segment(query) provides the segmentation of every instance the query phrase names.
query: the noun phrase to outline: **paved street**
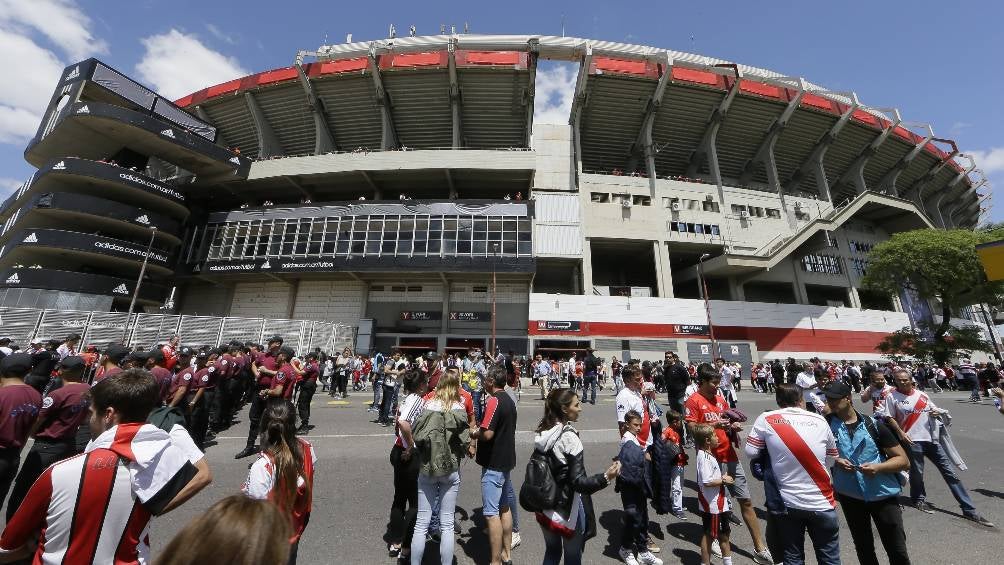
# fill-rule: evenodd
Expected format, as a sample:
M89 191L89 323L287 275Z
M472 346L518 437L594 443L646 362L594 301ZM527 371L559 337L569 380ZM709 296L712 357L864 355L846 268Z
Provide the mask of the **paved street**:
M300 564L327 563L377 564L394 562L386 554L384 537L392 491L392 475L388 457L392 442L391 429L371 424L372 415L364 410L368 393L356 393L344 401L332 401L326 396L315 396L312 420L317 426L308 437L316 447L319 459L315 484L313 516L300 545ZM927 475L929 499L939 510L932 516L907 508L904 516L914 564L984 563L997 560L1000 550L1000 528L989 530L961 519L957 505L937 472L929 467ZM1004 464L1004 418L988 403L976 407L963 402L966 393L936 394L935 401L954 415L953 436L970 469L962 474L980 512L997 524L1004 522L1004 488L999 477ZM222 497L238 491L252 458L236 461L232 457L243 445L247 427L246 419L221 436L208 452L215 482L197 498L170 515L154 520L152 542L156 553L184 523ZM471 460L461 469L464 476L457 511L461 529L456 552L458 564L486 563L487 540L481 532L479 469ZM591 473L603 470L617 450L613 397L607 389L595 406L586 407L578 426L585 444L586 466ZM658 539L666 563L699 563L700 519L695 513L697 504L691 482L685 493L689 520L683 523L669 516L654 516L653 536ZM611 487L593 496L599 523L599 535L587 543L585 563L615 563L622 513L618 497ZM524 394L519 404L518 451L521 461L513 475L517 488L531 447L532 431L541 415L541 402L532 394ZM520 511L523 544L513 553L513 562L523 564L540 563L543 555L543 539L532 515ZM771 396L745 392L740 396L740 405L751 417L774 406ZM750 562L751 541L744 527L735 527L732 534L738 555L736 563ZM856 563L850 536L842 524L841 543L844 563ZM755 504L763 504L761 483L751 479ZM430 544L425 563L438 563L437 547ZM693 467L688 467L687 479L693 482Z

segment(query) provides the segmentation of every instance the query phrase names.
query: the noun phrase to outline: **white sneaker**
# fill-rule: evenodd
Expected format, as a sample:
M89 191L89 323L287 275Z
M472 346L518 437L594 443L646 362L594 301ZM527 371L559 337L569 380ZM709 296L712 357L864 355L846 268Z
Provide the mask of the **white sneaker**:
M718 558L722 558L722 552L719 541L716 539L712 541L711 550L712 555Z
M632 550L622 547L618 549L618 554L621 560L627 565L640 565L634 554Z
M754 551L753 557L753 561L759 565L773 565L775 561L772 555L767 548L758 551Z
M657 557L652 553L647 550L638 553L638 561L640 565L663 565L663 561Z
M511 539L511 549L516 549L520 545L521 541L521 537L519 532L513 532Z

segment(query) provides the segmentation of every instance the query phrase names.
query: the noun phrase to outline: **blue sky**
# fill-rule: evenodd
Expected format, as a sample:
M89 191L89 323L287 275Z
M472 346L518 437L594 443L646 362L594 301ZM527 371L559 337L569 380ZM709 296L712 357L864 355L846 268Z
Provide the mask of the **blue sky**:
M438 33L441 24L455 25L459 33L467 21L472 33L546 34L567 36L628 42L693 52L796 75L833 90L854 90L865 105L899 108L905 120L932 123L937 136L954 138L963 151L973 153L992 182L1004 183L1004 77L1000 72L1004 40L999 28L1004 6L997 2L859 2L661 2L641 3L544 1L468 2L226 2L138 0L0 0L0 50L4 55L7 76L0 83L0 193L8 193L32 172L21 156L64 65L92 55L166 94L179 95L244 74L289 65L298 49L314 49L323 42L341 43L349 32L356 41L384 38L392 22L402 36L413 23L421 35ZM552 64L539 73L538 104L542 120L560 120L569 103L568 92L575 70ZM991 220L1004 221L1003 204L991 214Z

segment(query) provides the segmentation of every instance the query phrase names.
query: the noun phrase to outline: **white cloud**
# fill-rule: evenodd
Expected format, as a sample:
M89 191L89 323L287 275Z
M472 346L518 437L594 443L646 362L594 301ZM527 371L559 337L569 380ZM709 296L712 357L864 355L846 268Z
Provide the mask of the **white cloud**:
M206 23L205 26L208 31L215 37L220 40L231 45L235 45L237 41L235 37L222 31L219 27L211 23Z
M249 74L235 58L226 56L205 46L195 35L182 33L174 28L166 33L140 39L145 48L145 54L135 68L139 78L160 94L168 98L176 99L203 88Z
M42 44L49 43L70 59L75 60L107 52L107 43L95 38L90 29L90 21L73 2L66 0L0 0L0 53L5 54L5 78L0 83L0 143L22 144L33 136L39 124L43 112L66 64L55 52Z
M985 150L979 150L965 151L974 158L977 168L982 169L986 175L990 175L996 173L1004 172L1004 146L1000 147L995 147Z
M579 66L574 63L554 63L546 64L542 61L535 74L535 97L534 124L555 124L568 125L578 70Z
M90 29L90 19L76 5L72 0L0 0L0 22L9 28L31 29L46 36L48 40L61 49L70 59L77 60L93 55L107 52L107 44L94 36Z
M7 177L0 177L0 197L6 198L8 196L20 187L24 181Z

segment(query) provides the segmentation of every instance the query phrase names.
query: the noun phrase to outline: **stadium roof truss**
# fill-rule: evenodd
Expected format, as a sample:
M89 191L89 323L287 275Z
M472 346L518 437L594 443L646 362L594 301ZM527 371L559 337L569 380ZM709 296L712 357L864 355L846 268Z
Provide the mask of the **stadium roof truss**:
M853 92L834 92L796 77L698 55L643 46L566 37L466 34L400 38L325 46L313 51L301 51L292 65L212 86L178 100L177 104L217 127L220 140L255 158L321 154L335 151L407 149L489 149L529 147L538 58L578 62L579 66L570 118L580 172L619 172L649 176L652 187L658 177L702 177L720 186L731 185L778 193L814 196L839 203L869 191L912 200L920 211L944 226L972 226L980 217L980 201L962 157L953 141L936 137L929 124L904 121L897 110L865 106ZM942 211L945 201L954 207Z

